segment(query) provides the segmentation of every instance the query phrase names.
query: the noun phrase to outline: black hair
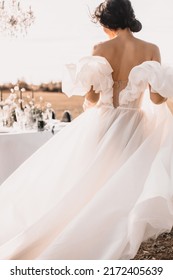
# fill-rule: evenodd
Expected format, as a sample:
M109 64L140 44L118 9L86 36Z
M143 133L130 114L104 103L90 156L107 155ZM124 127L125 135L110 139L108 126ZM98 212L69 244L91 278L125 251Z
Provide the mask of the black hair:
M136 19L134 11L130 1L128 0L106 0L97 7L93 15L92 14L92 18L94 22L98 22L103 26L109 29L111 29L116 30L120 28L123 29L128 28L133 32L138 32L142 29L142 25L139 20Z

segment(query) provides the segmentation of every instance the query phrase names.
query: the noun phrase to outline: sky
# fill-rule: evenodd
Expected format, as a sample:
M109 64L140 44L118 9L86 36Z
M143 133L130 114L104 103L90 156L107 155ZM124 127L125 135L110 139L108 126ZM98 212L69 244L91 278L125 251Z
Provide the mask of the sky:
M67 63L76 62L80 57L91 54L92 46L107 39L101 27L91 22L90 14L98 4L103 1L97 0L21 0L21 6L28 8L30 4L35 15L35 21L25 37L20 36L17 38L7 38L4 34L0 34L0 65L1 69L0 80L0 84L7 82L15 82L19 79L24 79L26 82L38 84L42 82L61 81L63 65ZM172 17L173 4L173 0L131 0L136 16L143 23L143 28L141 32L135 34L136 37L152 42L158 45L160 49L163 63L169 64L173 65L173 56L172 52L173 48L173 15Z

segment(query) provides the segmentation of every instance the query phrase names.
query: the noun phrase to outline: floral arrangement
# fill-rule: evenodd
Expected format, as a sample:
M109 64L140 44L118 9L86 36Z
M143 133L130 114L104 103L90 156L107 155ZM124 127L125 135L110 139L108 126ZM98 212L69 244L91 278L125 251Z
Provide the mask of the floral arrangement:
M12 125L14 121L18 121L16 119L16 114L15 112L17 107L16 100L16 95L14 94L10 94L8 98L3 101L2 99L0 102L0 119L3 124L3 126L10 126Z
M15 86L15 87L11 89L11 92L8 97L4 100L2 100L2 96L1 95L0 108L0 121L3 126L12 126L17 123L17 125L21 128L27 128L29 129L36 128L39 120L40 121L41 120L45 122L45 124L55 117L54 111L50 102L45 103L42 97L39 98L39 102L37 103L36 104L34 97L29 94L25 96L22 95L25 91L24 87L20 90L18 86Z

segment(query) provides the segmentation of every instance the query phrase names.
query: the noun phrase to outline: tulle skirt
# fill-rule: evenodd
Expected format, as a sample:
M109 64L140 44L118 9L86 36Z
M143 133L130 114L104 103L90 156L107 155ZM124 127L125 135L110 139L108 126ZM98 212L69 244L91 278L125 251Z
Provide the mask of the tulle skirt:
M156 118L156 114L149 118L142 110L108 106L89 109L54 136L25 162L3 184L0 188L0 259L6 259L129 259L134 257L142 241L150 237L156 236L162 232L171 230L173 223L173 177L172 148L173 132L169 130L172 125L172 117L165 105L160 105L159 110L164 112L161 119Z

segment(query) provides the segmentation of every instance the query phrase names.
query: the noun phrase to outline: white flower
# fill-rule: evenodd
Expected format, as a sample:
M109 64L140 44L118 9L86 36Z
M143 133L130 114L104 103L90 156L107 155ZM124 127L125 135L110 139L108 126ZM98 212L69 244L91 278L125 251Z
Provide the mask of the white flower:
M8 105L4 105L3 108L4 112L5 111L9 110L9 106Z
M52 106L52 104L48 102L46 105L47 108L51 108Z
M23 103L23 100L19 98L18 101L19 104Z
M19 91L19 86L16 85L14 88L15 91Z

